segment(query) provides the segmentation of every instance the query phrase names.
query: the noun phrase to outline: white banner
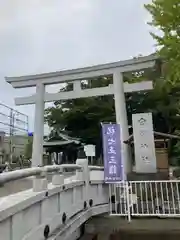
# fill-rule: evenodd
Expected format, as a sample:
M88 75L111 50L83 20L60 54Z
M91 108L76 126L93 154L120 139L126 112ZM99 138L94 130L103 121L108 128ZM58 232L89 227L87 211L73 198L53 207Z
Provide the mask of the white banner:
M134 114L132 115L133 129L134 142L135 158L135 164L136 172L141 173L153 173L157 171L156 164L156 157L155 150L154 137L153 128L152 113L141 113L139 114Z

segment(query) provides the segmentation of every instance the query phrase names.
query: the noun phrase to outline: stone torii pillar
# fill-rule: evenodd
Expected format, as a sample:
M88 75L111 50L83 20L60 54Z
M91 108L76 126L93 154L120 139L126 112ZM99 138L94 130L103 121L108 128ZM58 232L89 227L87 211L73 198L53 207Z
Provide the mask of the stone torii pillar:
M45 86L43 83L39 82L36 86L35 105L35 110L34 129L33 139L32 158L32 167L41 166L43 163L43 148L44 138L43 140L44 134L44 100Z
M128 139L129 135L128 126L127 114L126 107L126 103L124 90L123 75L123 74L118 71L115 71L113 74L113 79L114 93L115 107L116 119L116 123L120 124L121 130L121 136L120 136L122 144L121 143L122 159L124 168L124 172L127 173L131 171L131 161L129 152L128 147L129 149L128 145L123 143L124 139Z

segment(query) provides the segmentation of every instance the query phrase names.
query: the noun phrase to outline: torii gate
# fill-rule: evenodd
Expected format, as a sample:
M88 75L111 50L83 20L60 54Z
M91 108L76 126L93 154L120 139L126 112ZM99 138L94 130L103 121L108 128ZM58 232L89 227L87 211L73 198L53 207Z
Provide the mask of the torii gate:
M43 151L44 120L44 102L50 102L60 100L64 100L96 96L109 95L114 95L115 102L116 122L120 124L122 131L121 137L125 140L129 138L125 97L124 92L128 92L145 91L153 89L152 81L147 81L129 84L123 82L123 73L128 72L141 70L154 67L157 57L153 55L149 56L106 64L70 70L61 71L27 76L13 77L5 77L5 80L15 88L36 87L36 94L31 96L16 98L14 103L18 105L35 104L34 134L33 143L32 162L32 166L42 165ZM81 89L81 80L87 79L100 76L106 76L108 75L113 75L113 84L106 87L87 89ZM71 81L73 84L73 91L68 92L50 93L45 93L45 85L48 85L60 83L66 83ZM131 171L131 164L129 160L128 147L127 145L123 143L122 150L122 154L125 172L127 173Z

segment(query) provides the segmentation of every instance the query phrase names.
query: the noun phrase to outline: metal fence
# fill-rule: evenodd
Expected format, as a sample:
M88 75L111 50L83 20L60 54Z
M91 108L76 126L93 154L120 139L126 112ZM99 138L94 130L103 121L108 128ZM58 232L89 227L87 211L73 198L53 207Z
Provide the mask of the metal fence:
M109 193L111 197L110 206L110 215L127 216L129 221L131 220L131 217L151 217L149 216L156 217L154 216L161 217L180 217L180 181L176 180L169 180L165 181L131 181L123 182L116 184L109 184Z

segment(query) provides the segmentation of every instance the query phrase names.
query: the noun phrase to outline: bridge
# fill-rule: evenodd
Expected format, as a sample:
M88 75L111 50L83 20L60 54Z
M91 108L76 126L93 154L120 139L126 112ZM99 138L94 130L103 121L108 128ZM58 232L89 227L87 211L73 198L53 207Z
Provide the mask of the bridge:
M96 166L88 166L87 160L79 160L75 165L58 165L39 167L22 170L18 170L11 172L0 174L0 184L1 184L31 176L34 176L32 189L27 190L4 197L1 198L0 205L0 225L1 239L8 240L18 240L22 239L26 240L35 239L39 240L42 239L78 239L81 233L80 228L89 218L99 214L107 213L109 208L109 202L108 185L105 185L103 179L103 168ZM64 168L77 170L75 175L64 180L63 170ZM53 173L52 178L52 183L48 183L47 178L47 173Z
M180 217L179 180L143 181L127 181L109 185L104 183L104 172L103 167L97 166L88 166L88 159L78 159L76 164L55 165L40 167L34 167L26 169L3 173L0 176L0 185L6 184L5 183L32 176L33 177L32 188L30 189L6 196L0 199L0 239L5 240L41 240L45 239L52 240L57 240L61 239L66 240L87 239L94 239L94 235L99 237L96 239L109 239L109 235L116 230L127 230L129 235L133 230L149 231L153 232L162 231L167 234L171 233L170 238L172 239L172 233L180 234L179 220L173 219ZM75 174L70 177L65 179L64 169L74 170ZM47 175L52 173L52 182L48 183ZM146 217L142 220L138 220L133 217ZM157 217L166 219L157 220ZM149 217L156 217L153 220ZM111 218L107 218L110 214Z
M32 166L31 168L4 173L0 174L0 185L6 184L21 179L32 177L32 188L14 193L7 196L2 196L0 200L0 240L41 240L45 239L52 240L73 240L85 237L91 239L95 239L95 234L98 239L109 240L109 234L115 230L124 229L130 230L139 228L141 232L147 230L152 229L152 222L156 222L156 230L163 229L174 231L179 233L179 223L175 220L150 220L150 223L144 219L138 225L136 217L141 218L179 218L180 215L179 180L173 180L158 178L155 173L149 180L147 172L145 175L146 179L130 179L128 176L132 170L128 147L124 142L129 137L124 92L147 91L153 88L152 81L146 81L138 83L123 83L123 74L127 72L132 72L154 67L157 59L154 55L145 57L79 69L51 73L17 77L7 77L6 81L11 84L14 88L36 87L36 95L15 99L16 105L31 104L35 104L35 114L33 143ZM110 95L114 95L116 116L116 122L121 125L121 137L123 141L121 141L122 156L126 181L109 184L105 184L104 179L104 168L99 166L88 166L88 159L77 159L76 164L43 166L42 158L43 154L43 146L44 102L72 99L95 96ZM113 83L106 87L89 89L81 89L81 81L88 78L113 75ZM73 91L62 93L51 94L45 92L45 85L73 82ZM64 169L74 170L75 174L67 178ZM52 182L48 181L48 174L52 174Z

